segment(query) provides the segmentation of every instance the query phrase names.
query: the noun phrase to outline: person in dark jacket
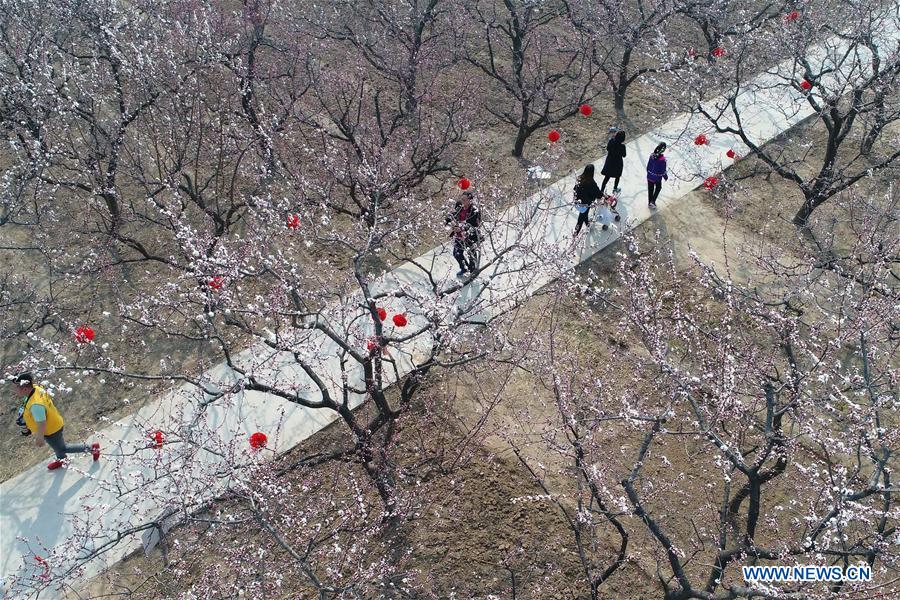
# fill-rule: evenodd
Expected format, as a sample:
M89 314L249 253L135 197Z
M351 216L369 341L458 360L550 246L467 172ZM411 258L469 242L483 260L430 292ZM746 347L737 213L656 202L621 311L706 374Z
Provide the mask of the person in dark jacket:
M601 197L601 192L594 178L595 168L593 164L587 164L574 189L574 195L576 207L579 213L578 220L572 237L577 236L583 225L587 225L589 221L590 207L597 199Z
M667 167L666 160L664 154L667 147L665 143L660 143L650 156L647 166L648 196L649 204L649 208L656 208L656 201L661 190L663 180L668 180Z
M605 176L599 190L602 195L605 191L606 185L612 177L614 181L613 193L618 193L620 180L623 170L624 162L627 152L624 142L625 138L625 131L618 130L614 137L609 140L606 147L607 153L604 165L600 173Z
M462 277L468 273L473 273L478 267L478 246L480 239L481 213L474 204L472 192L465 192L460 200L456 202L453 209L446 219L446 223L451 226L451 237L453 241L453 255L461 268L456 277Z

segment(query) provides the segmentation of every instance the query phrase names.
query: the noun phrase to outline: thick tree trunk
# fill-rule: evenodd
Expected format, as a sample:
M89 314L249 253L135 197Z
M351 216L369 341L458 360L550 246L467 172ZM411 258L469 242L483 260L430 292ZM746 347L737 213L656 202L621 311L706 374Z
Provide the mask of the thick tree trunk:
M614 90L613 98L614 100L614 107L618 117L624 116L625 114L624 106L626 91L626 87L619 87Z
M869 156L871 153L875 143L880 135L886 123L885 119L880 115L876 115L875 123L865 134L860 146L860 153L864 156Z
M808 223L808 220L812 213L815 207L812 203L812 198L806 198L803 204L793 218L793 224L799 227L806 227Z
M520 126L513 148L512 155L517 158L522 158L524 150L524 146L528 136L526 130Z
M796 226L801 227L807 226L809 218L815 209L827 201L830 196L822 193L815 193L815 189L812 193L806 195L803 204L793 218L793 222Z
M115 194L110 192L101 194L106 205L109 215L109 233L113 233L118 231L121 221L121 212L118 200Z
M512 153L513 157L520 158L523 156L524 146L531 132L528 127L528 121L530 112L528 106L523 104L519 121L517 134Z
M834 169L840 144L843 138L839 135L843 125L844 121L832 112L830 116L829 136L825 145L825 155L822 166L811 186L804 188L804 203L793 218L793 223L799 227L805 227L812 212L820 205L833 195L832 187L835 178Z
M618 116L622 116L625 114L624 105L627 89L629 85L628 72L632 50L631 48L626 48L623 53L619 69L618 83L614 87L613 93L615 110Z

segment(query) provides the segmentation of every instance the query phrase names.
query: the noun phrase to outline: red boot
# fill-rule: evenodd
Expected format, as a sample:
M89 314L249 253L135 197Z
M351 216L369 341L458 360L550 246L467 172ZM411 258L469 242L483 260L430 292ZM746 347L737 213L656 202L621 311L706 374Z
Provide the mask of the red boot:
M93 443L91 446L91 453L94 461L98 460L100 456L100 444L98 443Z
M53 461L47 465L47 469L52 471L61 468L64 464L62 460L55 460Z

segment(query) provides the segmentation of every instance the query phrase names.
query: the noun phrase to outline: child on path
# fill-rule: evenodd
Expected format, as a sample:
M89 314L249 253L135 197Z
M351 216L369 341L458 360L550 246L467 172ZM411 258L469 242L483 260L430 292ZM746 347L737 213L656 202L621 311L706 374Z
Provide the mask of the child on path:
M94 461L98 461L100 454L100 447L99 443L94 443L89 447L85 444L66 444L63 436L64 420L54 404L50 395L41 387L33 384L33 376L29 373L22 373L16 377L17 392L20 397L24 397L21 416L28 431L35 436L35 442L37 446L42 446L45 442L55 451L56 459L47 465L48 470L56 470L63 466L63 462L67 457L67 453L91 453Z
M461 199L456 202L452 211L446 218L446 223L451 226L451 237L453 241L453 255L461 268L456 277L463 277L468 273L472 273L478 269L478 246L480 239L481 214L478 208L474 206L473 200L474 196L471 192L464 192Z
M626 147L624 143L625 137L625 131L617 130L614 136L608 142L606 147L607 151L607 155L601 173L605 176L600 187L601 194L605 192L606 186L610 179L614 179L613 193L618 193L620 180L623 171L624 159L627 155Z
M579 213L578 220L573 234L573 238L577 236L583 225L589 224L590 212L590 208L594 201L601 197L601 193L594 178L595 168L593 164L587 164L583 172L579 177L574 189L574 196L576 207Z
M660 143L650 156L647 166L648 196L650 208L656 208L656 201L662 188L662 180L668 180L666 160L664 154L667 147L666 143Z

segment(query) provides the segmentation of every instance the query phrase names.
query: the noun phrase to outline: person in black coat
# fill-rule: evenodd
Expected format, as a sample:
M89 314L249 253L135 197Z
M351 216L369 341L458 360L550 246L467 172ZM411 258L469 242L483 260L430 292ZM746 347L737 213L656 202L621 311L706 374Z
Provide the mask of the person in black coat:
M612 177L614 181L613 193L619 192L619 185L623 170L624 162L627 152L624 142L625 138L625 132L620 130L607 142L607 155L601 173L605 176L600 187L601 194L605 193L605 187Z
M595 168L593 164L588 164L579 178L574 190L575 203L579 213L578 219L573 237L577 236L583 226L589 223L590 208L594 201L601 197L601 192L594 178Z
M456 277L462 277L467 273L472 273L478 269L478 246L480 239L481 214L478 208L473 204L473 193L465 192L460 200L456 201L453 209L446 218L446 222L451 228L451 237L453 241L453 255L461 268Z

